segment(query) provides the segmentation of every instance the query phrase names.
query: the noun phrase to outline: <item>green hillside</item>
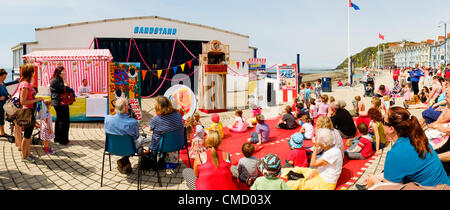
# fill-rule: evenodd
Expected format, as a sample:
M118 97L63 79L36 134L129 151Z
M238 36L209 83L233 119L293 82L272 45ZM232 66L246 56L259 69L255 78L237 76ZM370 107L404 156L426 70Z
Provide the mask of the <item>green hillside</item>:
M363 50L355 55L352 55L351 57L355 67L358 68L365 67L363 66L368 66L372 61L376 61L376 54L378 47L376 46L372 46L374 47L368 47ZM342 63L335 68L338 69L343 69L348 67L348 61L347 56ZM384 48L388 48L388 44L391 44L389 43L384 43L380 45L380 49L382 50L384 44Z

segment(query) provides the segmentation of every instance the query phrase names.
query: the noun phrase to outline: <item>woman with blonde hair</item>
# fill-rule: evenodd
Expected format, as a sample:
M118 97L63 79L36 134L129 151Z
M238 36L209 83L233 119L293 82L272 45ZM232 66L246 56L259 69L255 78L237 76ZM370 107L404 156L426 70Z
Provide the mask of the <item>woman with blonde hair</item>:
M35 103L43 100L43 98L35 98L36 92L31 83L35 73L33 64L24 64L21 69L21 74L20 83L18 89L19 93L20 103L22 105L22 109L16 112L31 112L30 119L22 119L18 117L18 113L16 113L15 127L14 131L16 145L21 152L22 150L22 160L32 163L36 161L35 157L31 155L30 150L31 138L34 128L36 120L34 116L35 110ZM23 125L22 122L30 121L31 119L31 123L26 123L29 125ZM22 138L22 127L24 130L23 140ZM29 116L24 114L23 116Z
M150 128L153 132L149 149L155 151L159 148L161 138L163 134L168 132L173 131L180 129L184 127L184 123L183 123L181 114L173 107L171 101L167 97L163 96L157 96L155 99L155 110L156 116L153 117L150 122ZM153 154L156 155L156 153Z
M195 158L193 168L187 168L183 170L183 176L186 181L187 185L190 190L236 190L236 186L232 179L232 175L230 170L231 164L230 154L226 152L222 152L219 148L221 141L220 134L216 131L211 131L208 135L205 141L205 146L208 147L208 150L202 153Z

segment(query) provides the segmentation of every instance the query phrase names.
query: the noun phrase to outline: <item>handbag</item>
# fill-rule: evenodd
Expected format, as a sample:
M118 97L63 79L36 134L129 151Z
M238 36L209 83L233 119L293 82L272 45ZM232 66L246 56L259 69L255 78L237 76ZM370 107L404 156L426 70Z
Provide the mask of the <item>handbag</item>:
M60 96L61 102L59 103L63 106L68 105L72 105L74 103L75 99L75 95L73 89L71 88L66 87L64 91Z
M17 97L17 92L18 88L17 88L13 95L13 96L8 99L7 100L4 105L3 108L6 114L10 116L14 116L18 110L22 108L22 105L20 104L20 100L18 96Z
M34 116L34 109L19 109L16 113L15 115L17 124L20 126L25 127L30 127L35 125L36 120Z

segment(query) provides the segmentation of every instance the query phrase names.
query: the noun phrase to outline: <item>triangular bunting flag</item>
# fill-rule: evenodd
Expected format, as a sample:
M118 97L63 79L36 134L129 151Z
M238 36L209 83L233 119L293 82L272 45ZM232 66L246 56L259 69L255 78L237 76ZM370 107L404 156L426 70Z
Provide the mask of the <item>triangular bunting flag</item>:
M233 67L235 62L236 61L231 60L231 67Z
M191 69L192 61L192 60L188 62L189 69Z
M144 82L147 72L147 70L142 70L142 79Z
M184 65L184 63L180 65L182 70L183 73L184 71L185 63Z
M237 64L237 69L239 69L240 62L235 63Z
M245 68L245 62L246 64L245 60L243 63L242 61L242 68Z
M177 67L173 67L174 73L175 75L177 72L177 68L179 67L175 66Z
M162 72L162 70L157 70L158 79L159 77L160 79Z

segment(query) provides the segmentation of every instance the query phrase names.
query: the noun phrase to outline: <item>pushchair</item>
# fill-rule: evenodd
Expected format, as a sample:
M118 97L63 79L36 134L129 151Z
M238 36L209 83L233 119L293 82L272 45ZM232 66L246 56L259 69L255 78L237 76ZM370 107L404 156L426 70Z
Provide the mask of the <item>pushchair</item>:
M369 96L369 97L373 97L374 95L374 82L373 78L369 77L368 79L367 77L367 81L365 86L365 90L364 97ZM370 83L370 87L369 85Z
M14 124L15 119L14 116L10 116L6 114L5 117L5 121L9 122L10 128L10 136L7 137L8 141L12 143L16 142L15 141L14 132L15 126L15 122ZM35 126L35 128L31 137L31 144L34 145L42 145L42 142L40 138L40 127Z

